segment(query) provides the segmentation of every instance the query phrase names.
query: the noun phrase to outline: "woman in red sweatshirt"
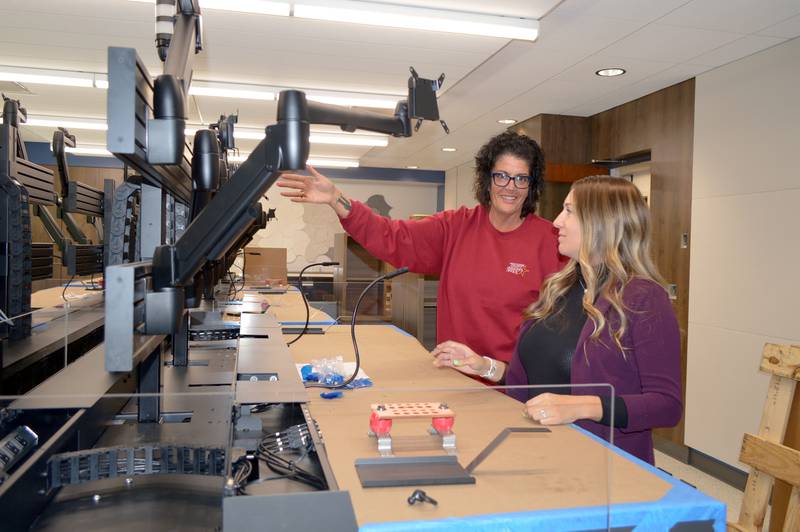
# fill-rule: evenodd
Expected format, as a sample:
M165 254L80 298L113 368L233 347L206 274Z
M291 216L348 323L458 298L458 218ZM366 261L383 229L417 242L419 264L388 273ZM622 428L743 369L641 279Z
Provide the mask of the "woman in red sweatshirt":
M509 131L494 137L480 149L475 159L476 167L475 190L477 207L444 211L418 221L394 220L374 214L370 208L357 201L349 199L328 179L309 166L310 176L283 173L278 184L288 190L281 193L295 202L327 204L333 208L346 231L374 256L397 267L405 266L415 273L440 275L437 310L437 342L450 340L470 345L478 352L489 354L504 362L510 362L523 311L533 300L537 300L543 279L563 266L552 224L534 214L543 187L544 157L538 143L527 137Z

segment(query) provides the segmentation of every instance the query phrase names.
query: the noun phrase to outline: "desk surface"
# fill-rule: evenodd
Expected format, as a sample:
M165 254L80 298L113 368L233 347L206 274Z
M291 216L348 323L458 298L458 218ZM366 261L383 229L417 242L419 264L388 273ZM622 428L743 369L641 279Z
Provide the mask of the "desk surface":
M67 287L61 286L53 287L36 291L31 294L31 307L37 309L63 308L65 301L69 302L70 306L83 305L98 304L102 302L103 290L92 290L77 281Z
M476 485L432 486L425 491L440 504L410 506L405 501L412 488L361 488L354 465L356 458L373 458L378 456L375 440L366 435L371 402L444 401L456 412L455 428L459 461L465 467L503 428L533 426L537 424L522 417L520 403L455 371L433 367L430 355L414 338L393 326L365 325L357 328L363 368L375 383L375 388L348 391L342 399L322 400L317 393L311 393L311 410L325 437L327 452L340 488L350 491L359 524L388 523L388 530L396 527L390 523L451 518L594 507L604 516L609 498L615 507L665 500L677 486L655 469L615 451L573 426L552 427L552 433L513 435L475 470ZM341 354L347 360L354 359L349 326L334 326L324 335L306 336L290 348L298 363ZM423 437L425 424L402 426L396 421L392 432L396 454L444 454ZM693 490L699 501L712 506L720 526L724 526L724 505Z
M275 294L252 292L245 292L242 297L242 301L247 302L265 302L269 304L268 312L273 314L281 324L304 324L306 317L306 311L301 294L295 287L289 287L288 292L281 294ZM311 324L321 324L328 325L334 323L334 318L320 310L310 306L310 316L309 320Z

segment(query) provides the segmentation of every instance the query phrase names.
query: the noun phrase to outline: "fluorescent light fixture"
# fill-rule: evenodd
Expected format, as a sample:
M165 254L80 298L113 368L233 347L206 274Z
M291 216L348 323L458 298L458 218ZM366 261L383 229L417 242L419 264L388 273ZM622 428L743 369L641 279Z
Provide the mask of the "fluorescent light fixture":
M354 146L384 147L388 146L388 136L384 135L348 133L341 133L321 132L311 130L309 137L310 144L346 145ZM265 137L265 133L264 129L249 128L234 128L234 135L235 139L244 140L261 140ZM192 136L196 133L197 129L205 126L194 126L185 129L186 136Z
M535 41L538 36L539 23L537 19L495 15L422 7L415 7L364 1L344 0L302 0L294 2L293 17L370 25L418 30L423 30Z
M342 92L297 89L305 91L307 100L321 103L346 106L352 106L373 108L388 109L394 110L397 104L398 100L404 98L404 96L398 96L362 93L354 93Z
M602 77L614 77L622 75L626 73L626 69L615 67L613 68L609 68L597 70L595 74Z
M191 83L189 94L203 96L211 96L270 101L277 100L280 91L290 89L286 87L281 87L250 84L237 84L224 82L202 81L198 80ZM394 110L398 100L405 96L395 95L333 91L301 88L299 87L294 89L304 91L309 101L339 105L386 109Z
M290 2L285 2L262 0L202 0L201 7L203 9L217 10L283 16L290 16ZM155 0L129 0L135 2L155 4Z
M359 161L355 159L322 158L311 157L307 160L307 164L320 167L333 167L342 168L359 167Z
M189 94L193 95L219 97L224 97L244 99L274 101L276 98L276 92L269 88L257 85L250 85L225 83L202 81L193 81L189 90Z
M336 133L318 132L311 131L309 138L310 144L323 144L342 145L359 146L382 147L388 146L388 136L351 134L345 133L340 134Z
M358 160L352 159L326 158L318 158L310 157L307 161L308 165L323 167L336 167L340 168L359 167L359 163ZM229 156L228 160L232 162L243 162L249 157L250 153L241 153L238 155Z
M234 127L234 138L242 140L262 140L265 136L265 132L263 129L259 130L248 130Z
M95 73L94 76L94 87L100 89L104 89L104 90L108 89L109 84L107 75L103 74Z
M309 138L310 142L316 144L380 147L388 147L388 136L376 134L338 133L315 131L311 130ZM95 119L36 115L30 116L24 126L55 128L62 127L69 129L103 131L108 131L107 122L103 119ZM252 128L234 128L234 138L242 140L262 140L265 136L264 129ZM197 130L206 127L202 125L192 125L184 130L186 136L193 137Z
M105 119L89 119L69 117L48 116L34 115L29 115L27 121L23 126L43 127L54 128L63 127L69 129L107 131L108 127Z
M104 89L108 89L109 84L107 75L102 73L40 69L0 66L0 81L9 81L21 83L31 83ZM280 91L290 88L251 84L242 84L223 82L194 80L188 92L192 95L264 101L275 101ZM363 107L394 110L398 100L403 99L402 95L333 91L309 88L295 88L306 93L307 100L338 105Z
M405 168L410 169L417 169L420 167L416 166L408 166Z
M67 153L75 155L93 156L106 157L113 157L112 153L108 151L105 147L89 145L83 145L85 146L67 147L65 149ZM52 143L50 146L50 150L52 153Z
M90 72L24 68L5 66L0 66L0 81L8 81L22 83L40 84L64 86L83 87L94 87L94 74Z
M515 124L518 121L514 119L500 119L496 121L500 124L507 125Z
M442 146L441 151L446 152L453 152L457 151L457 149L453 147L443 147Z

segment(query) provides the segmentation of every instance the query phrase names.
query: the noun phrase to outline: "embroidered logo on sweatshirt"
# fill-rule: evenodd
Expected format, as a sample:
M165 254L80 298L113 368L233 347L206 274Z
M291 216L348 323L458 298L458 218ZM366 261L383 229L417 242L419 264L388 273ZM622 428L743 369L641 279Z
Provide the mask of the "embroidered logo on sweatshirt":
M506 272L514 274L523 277L530 270L525 264L510 262L507 267Z

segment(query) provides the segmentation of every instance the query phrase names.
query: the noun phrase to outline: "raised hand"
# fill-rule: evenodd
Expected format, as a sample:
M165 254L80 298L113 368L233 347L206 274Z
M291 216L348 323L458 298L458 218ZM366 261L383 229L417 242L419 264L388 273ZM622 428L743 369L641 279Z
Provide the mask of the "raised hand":
M336 187L330 180L311 166L306 166L311 176L289 173L282 173L276 185L289 190L280 192L282 196L289 197L293 202L302 203L333 204L336 200Z
M352 207L350 202L336 187L328 178L309 165L307 169L311 175L307 176L290 173L283 173L276 185L289 190L281 192L282 196L291 198L291 202L302 203L329 204L340 218L344 218L348 216Z

